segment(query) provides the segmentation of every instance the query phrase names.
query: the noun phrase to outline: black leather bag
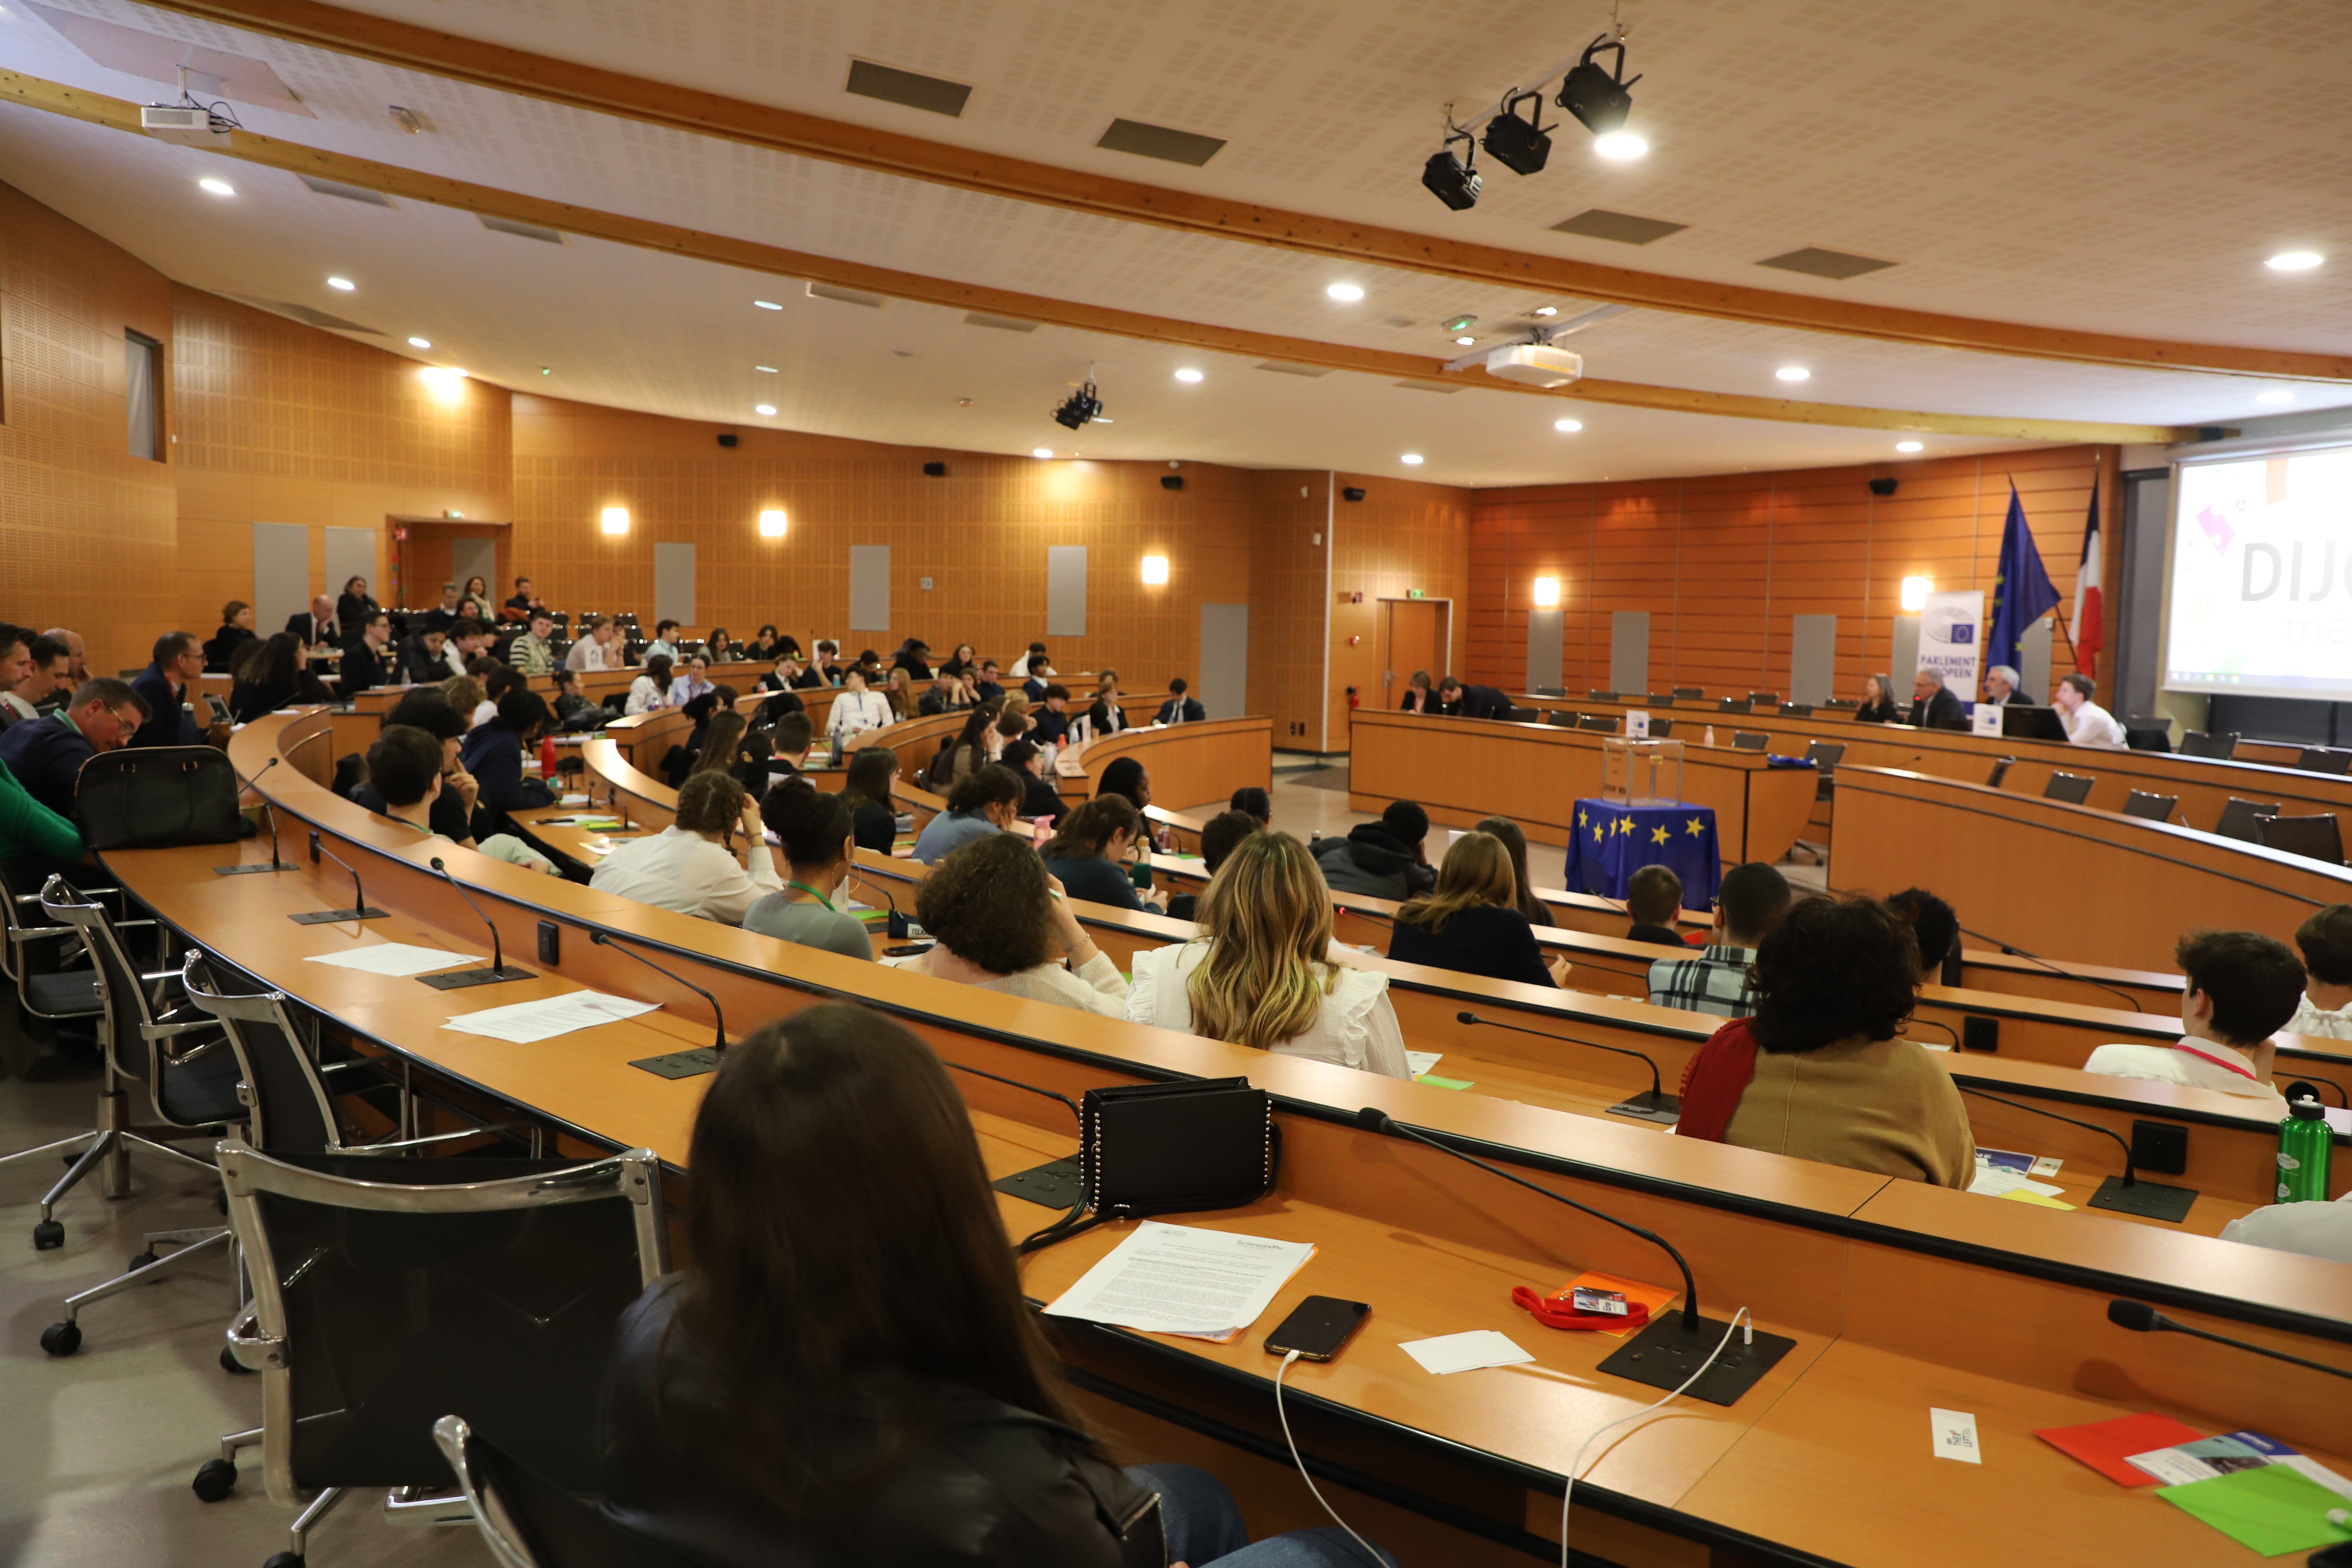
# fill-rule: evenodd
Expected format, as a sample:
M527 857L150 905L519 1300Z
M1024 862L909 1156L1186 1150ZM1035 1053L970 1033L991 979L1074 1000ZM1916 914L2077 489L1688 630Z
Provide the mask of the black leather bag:
M1086 1207L1100 1218L1126 1219L1175 1212L1193 1212L1241 1206L1263 1197L1274 1186L1278 1163L1277 1134L1271 1117L1271 1097L1242 1078L1119 1086L1087 1090L1081 1101L1080 1178Z
M125 748L90 757L79 772L74 812L85 847L97 851L234 842L247 834L237 806L239 783L226 753L211 746Z

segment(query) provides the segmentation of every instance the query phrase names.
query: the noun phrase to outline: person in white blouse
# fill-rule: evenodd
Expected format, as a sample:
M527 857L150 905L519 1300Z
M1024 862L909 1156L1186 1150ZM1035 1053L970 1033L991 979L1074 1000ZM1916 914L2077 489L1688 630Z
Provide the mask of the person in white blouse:
M649 655L645 667L645 672L632 682L625 710L628 715L638 715L681 704L685 699L682 685L672 674L673 661L669 655L657 653Z
M917 917L936 945L919 956L884 960L885 964L1012 995L1117 1018L1125 1016L1129 989L1114 962L1103 954L1079 924L1059 881L1047 873L1038 855L1022 837L999 833L969 843L940 858L918 890Z
M2125 750L2129 745L2126 732L2111 714L2092 700L2097 687L2093 678L2074 672L2063 678L2052 700L2072 744Z
M1303 845L1286 834L1263 833L1242 841L1199 899L1196 917L1205 939L1134 954L1127 1009L1129 1019L1396 1078L1410 1077L1402 1033L1384 974L1333 963L1333 900L1318 867Z
M622 668L625 649L619 644L617 626L605 617L592 616L583 618L579 637L565 656L565 668L574 671L596 671Z
M881 694L868 690L865 678L853 668L844 672L841 693L832 702L826 728L828 736L843 740L868 730L882 728L891 722L893 715L887 701Z
M782 889L757 807L731 774L716 771L693 774L679 790L675 824L659 834L625 842L604 859L590 879L594 889L731 925L740 925L753 901ZM749 870L737 858L732 837L739 828L750 843Z

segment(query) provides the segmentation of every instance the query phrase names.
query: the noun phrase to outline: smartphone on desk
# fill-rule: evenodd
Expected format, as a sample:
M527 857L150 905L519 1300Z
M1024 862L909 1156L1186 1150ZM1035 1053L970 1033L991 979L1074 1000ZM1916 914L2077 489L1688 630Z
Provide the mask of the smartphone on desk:
M906 958L921 955L929 952L934 944L929 942L911 942L887 948L883 955L889 958Z
M1368 1304L1318 1295L1306 1298L1268 1337L1264 1347L1268 1354L1283 1355L1296 1350L1303 1360L1329 1362L1356 1332L1370 1311Z

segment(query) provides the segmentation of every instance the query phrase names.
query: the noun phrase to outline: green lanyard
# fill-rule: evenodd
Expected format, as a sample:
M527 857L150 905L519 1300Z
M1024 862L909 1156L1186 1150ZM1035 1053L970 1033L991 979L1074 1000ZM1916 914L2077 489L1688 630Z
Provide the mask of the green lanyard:
M787 883L788 888L804 892L824 905L829 911L837 912L826 896L813 888L796 881Z

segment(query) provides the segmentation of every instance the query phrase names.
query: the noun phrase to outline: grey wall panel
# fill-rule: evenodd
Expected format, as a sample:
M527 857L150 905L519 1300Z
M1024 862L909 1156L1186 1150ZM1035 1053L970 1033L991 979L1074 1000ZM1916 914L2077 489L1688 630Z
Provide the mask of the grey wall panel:
M252 524L253 601L256 628L263 637L283 628L289 616L307 611L311 590L309 554L310 530L307 526L257 522Z
M496 557L497 542L493 537L452 539L452 579L461 589L473 576L481 575L489 590L492 612L508 595L499 583ZM691 599L691 549L689 544L688 598ZM437 602L437 584L434 584L428 602Z
M1564 611L1556 607L1531 609L1528 617L1526 653L1526 682L1529 690L1557 690L1561 688L1564 634ZM1391 694L1402 701L1402 689Z
M378 534L377 530L329 526L324 529L323 579L320 590L331 596L340 595L346 582L354 574L368 579L371 593L381 602L385 596L376 580L377 574L375 562Z
M655 547L655 620L675 619L687 626L697 625L696 547L692 542L656 542ZM651 626L645 629L650 638Z
M1247 681L1249 606L1245 604L1205 604L1201 605L1199 665L1192 693L1202 703L1209 719L1240 718L1249 712Z
M1835 646L1837 617L1833 615L1801 615L1792 616L1791 659L1787 701L1818 705L1835 697Z
M2053 696L2052 675L2052 656L2055 625L2053 616L2045 616L2024 634L2020 644L2021 662L2019 668L2022 689L2039 703L2048 703Z
M1893 637L1889 665L1886 669L1890 689L1886 694L1891 700L1906 707L1910 699L1913 679L1918 668L1921 617L1916 614L1896 616L1893 620Z
M1052 637L1082 637L1087 634L1087 546L1049 546L1047 551L1048 591L1046 636Z
M1646 692L1649 689L1650 612L1620 610L1612 614L1610 689L1623 692Z
M857 544L849 550L849 587L848 628L852 631L887 632L890 628L890 546Z

